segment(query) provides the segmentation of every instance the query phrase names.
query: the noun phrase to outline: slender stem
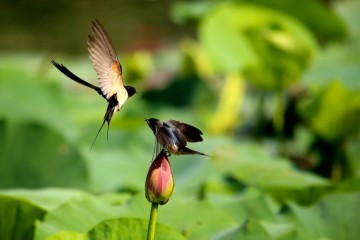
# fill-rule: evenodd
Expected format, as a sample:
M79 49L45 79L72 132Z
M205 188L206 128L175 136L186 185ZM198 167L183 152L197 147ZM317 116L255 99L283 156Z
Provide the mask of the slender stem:
M155 232L157 219L158 211L158 203L152 203L151 209L149 222L147 236L147 240L154 240L155 238Z

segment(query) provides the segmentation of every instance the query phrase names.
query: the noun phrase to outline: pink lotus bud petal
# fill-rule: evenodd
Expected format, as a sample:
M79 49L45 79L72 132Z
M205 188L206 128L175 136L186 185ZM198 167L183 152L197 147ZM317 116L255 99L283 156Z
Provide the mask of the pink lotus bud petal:
M162 205L166 203L169 199L173 191L174 187L174 182L173 178L170 164L165 152L161 151L152 163L148 172L145 185L145 196L149 202L157 203Z

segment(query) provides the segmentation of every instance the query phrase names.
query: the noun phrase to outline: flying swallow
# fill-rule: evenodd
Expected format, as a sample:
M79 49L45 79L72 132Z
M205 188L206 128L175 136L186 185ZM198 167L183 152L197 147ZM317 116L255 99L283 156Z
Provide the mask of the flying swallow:
M110 39L100 22L97 19L92 22L92 34L88 36L88 49L89 55L98 78L99 87L93 85L80 78L74 74L63 65L58 63L53 60L52 62L55 67L69 78L83 85L93 89L108 101L108 105L103 122L96 136L92 145L93 146L102 128L106 122L108 123L107 134L107 139L110 122L114 112L119 111L128 98L137 92L134 87L123 85L122 68Z
M162 122L155 118L146 118L145 120L155 136L158 143L162 146L164 150L170 154L180 155L191 154L198 154L207 156L206 154L196 151L186 147L187 142L199 142L203 141L202 136L201 138L202 133L199 129L191 125L174 120L169 120Z

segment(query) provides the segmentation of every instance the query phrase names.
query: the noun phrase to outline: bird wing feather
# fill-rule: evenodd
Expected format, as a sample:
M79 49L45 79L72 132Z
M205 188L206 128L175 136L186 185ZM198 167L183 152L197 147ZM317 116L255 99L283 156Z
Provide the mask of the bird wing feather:
M191 142L199 142L203 141L202 136L201 138L202 133L199 129L195 127L185 123L179 122L181 121L172 120L168 120L163 123L170 125L171 125L177 128L186 139L186 141Z
M98 20L94 20L92 23L92 34L88 38L88 49L90 58L93 64L95 70L98 76L99 87L107 99L109 99L115 94L119 93L126 95L121 97L127 99L127 92L123 85L122 74L122 69L121 65L118 60L117 56L110 39L104 28Z

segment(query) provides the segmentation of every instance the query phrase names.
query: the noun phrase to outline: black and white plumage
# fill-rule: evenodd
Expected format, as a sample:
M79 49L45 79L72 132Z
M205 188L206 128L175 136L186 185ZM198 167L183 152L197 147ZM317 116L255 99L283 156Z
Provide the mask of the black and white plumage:
M108 105L103 122L94 140L93 145L97 137L106 121L108 125L109 130L109 125L114 112L119 111L128 98L136 93L136 88L129 86L124 86L122 76L122 67L117 57L116 53L109 37L105 30L99 21L97 19L92 22L92 34L88 36L88 49L89 55L98 78L99 87L93 85L75 75L63 65L53 61L52 62L55 67L69 78L83 85L93 89L99 93L104 98L108 101Z

